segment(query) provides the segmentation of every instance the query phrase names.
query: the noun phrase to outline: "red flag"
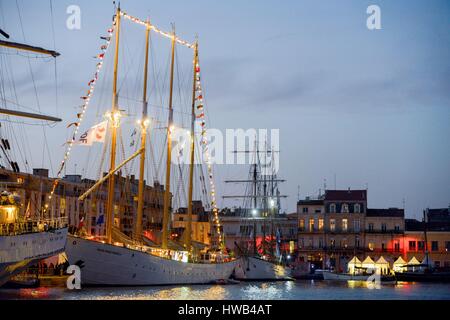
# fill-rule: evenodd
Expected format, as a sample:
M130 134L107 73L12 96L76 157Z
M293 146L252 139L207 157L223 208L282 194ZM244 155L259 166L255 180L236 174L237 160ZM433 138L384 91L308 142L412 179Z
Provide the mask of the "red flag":
M199 73L200 72L200 68L198 65L195 70L196 73Z
M204 113L203 112L195 117L199 118L203 118L204 117Z
M202 95L199 95L197 98L197 100L201 100L202 99Z
M102 54L97 55L97 58L102 59L103 59L104 55L104 53L100 53Z
M84 217L82 217L79 222L78 228L82 228L84 225Z

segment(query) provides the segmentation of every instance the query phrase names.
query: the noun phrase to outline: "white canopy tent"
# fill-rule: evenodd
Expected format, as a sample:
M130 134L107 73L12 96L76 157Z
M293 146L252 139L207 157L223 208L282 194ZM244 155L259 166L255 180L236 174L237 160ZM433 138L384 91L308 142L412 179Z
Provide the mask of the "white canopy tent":
M373 260L370 256L367 256L362 263L362 267L368 269L368 271L373 270L377 269L376 268L375 262Z
M358 259L359 258L355 256L348 262L347 266L348 268L348 273L354 274L355 273L358 271L357 269L362 267L362 262Z
M406 269L405 265L407 264L405 260L400 256L399 257L393 264L393 268L394 272L402 272L406 270Z
M376 265L377 273L384 274L389 274L390 266L389 262L382 256L380 256L380 258L376 261Z
M417 270L415 269L420 269L421 262L414 256L415 257L411 258L407 265L408 265L408 269L412 269L413 272Z

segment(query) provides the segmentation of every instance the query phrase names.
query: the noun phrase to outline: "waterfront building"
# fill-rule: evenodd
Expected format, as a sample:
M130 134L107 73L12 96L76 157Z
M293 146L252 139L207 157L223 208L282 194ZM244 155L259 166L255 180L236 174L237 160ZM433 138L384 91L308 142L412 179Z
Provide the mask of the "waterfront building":
M315 199L308 198L298 201L297 205L298 223L298 259L301 261L308 261L317 268L330 267L337 267L347 262L355 255L364 254L364 233L365 219L367 208L367 190L349 190L326 190L324 194Z
M395 259L401 252L403 245L397 237L404 234L404 210L395 208L383 209L367 209L367 190L348 190L326 190L324 194L315 199L308 198L298 201L297 205L298 225L298 260L308 262L316 268L335 268L339 270L345 270L349 260L356 256L362 261L369 255L377 260L382 256L390 260Z
M48 196L54 182L54 178L50 178L48 169L42 168L33 169L33 174L14 172L4 169L0 169L0 183L4 189L17 193L21 197L23 205L20 209L20 216L38 217L47 218L67 217L70 230L83 229L88 235L101 236L105 235L104 224L104 214L106 210L106 186L100 187L96 193L91 195L83 201L79 201L78 197L91 187L96 181L88 179L82 179L81 175L67 175L59 181L52 198L48 202ZM138 181L133 175L124 177L118 172L116 176L116 190L115 194L120 207L115 204L114 213L114 223L125 235L132 236L135 215L137 208L137 196ZM144 191L144 202L143 225L144 230L160 229L162 224L162 212L164 187L157 182L152 186L146 185Z
M367 190L349 190L326 190L324 194L315 199L306 198L297 202L298 232L297 259L301 262L309 262L313 268L334 268L341 271L347 270L347 264L355 256L363 262L368 256L376 262L382 257L391 265L401 257L405 262L414 257L422 261L424 257L425 249L424 234L425 224L419 221L405 218L404 209L395 208L379 209L367 208ZM427 209L427 244L431 259L437 267L450 267L450 215L447 209Z
M449 208L442 208L438 209L429 209L425 210L426 222L413 219L405 219L406 229L404 236L404 252L405 260L408 261L414 257L420 261L423 261L425 254L425 250L428 251L429 257L435 267L450 269L450 212ZM425 229L426 231L426 242L425 239Z
M195 200L192 203L192 212L191 233L191 237L192 241L201 243L209 246L211 243L211 231L213 228L212 222L209 217L210 213L206 211L201 201ZM185 237L184 233L187 228L188 218L188 212L186 207L180 207L173 215L173 219L172 228L177 231Z

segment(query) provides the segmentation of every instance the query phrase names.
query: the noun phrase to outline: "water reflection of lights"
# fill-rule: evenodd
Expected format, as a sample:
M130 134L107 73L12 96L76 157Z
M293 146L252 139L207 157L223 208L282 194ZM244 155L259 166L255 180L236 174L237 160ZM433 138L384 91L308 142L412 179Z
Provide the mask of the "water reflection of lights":
M285 290L282 286L277 285L273 283L263 283L259 285L251 285L246 288L242 288L244 295L243 299L251 299L249 300L257 299L261 299L261 293L264 292L264 299L268 300L277 299L281 299Z
M287 291L291 291L294 287L295 283L294 285L294 281L286 281L285 284L285 290Z
M39 287L41 288L36 288L30 289L26 288L24 289L20 289L20 297L26 299L44 299L49 297L49 289L45 287Z
M382 284L369 281L362 281L352 280L348 280L347 282L348 288L355 289L353 288L358 288L377 289L381 289L381 285Z

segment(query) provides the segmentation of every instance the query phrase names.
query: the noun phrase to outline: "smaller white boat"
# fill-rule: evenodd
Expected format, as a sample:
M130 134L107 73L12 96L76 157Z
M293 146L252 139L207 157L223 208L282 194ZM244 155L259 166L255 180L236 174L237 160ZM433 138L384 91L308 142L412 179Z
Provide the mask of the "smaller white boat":
M327 270L323 270L322 273L324 280L341 281L366 281L373 282L379 280L381 283L386 284L392 283L395 284L396 280L395 276L391 275L380 275L364 273L355 274L345 273L337 273Z
M279 264L269 261L263 259L258 257L252 256L243 256L239 259L234 271L234 278L238 280L249 281L260 281L265 280L278 281L293 280L290 273L290 269Z

